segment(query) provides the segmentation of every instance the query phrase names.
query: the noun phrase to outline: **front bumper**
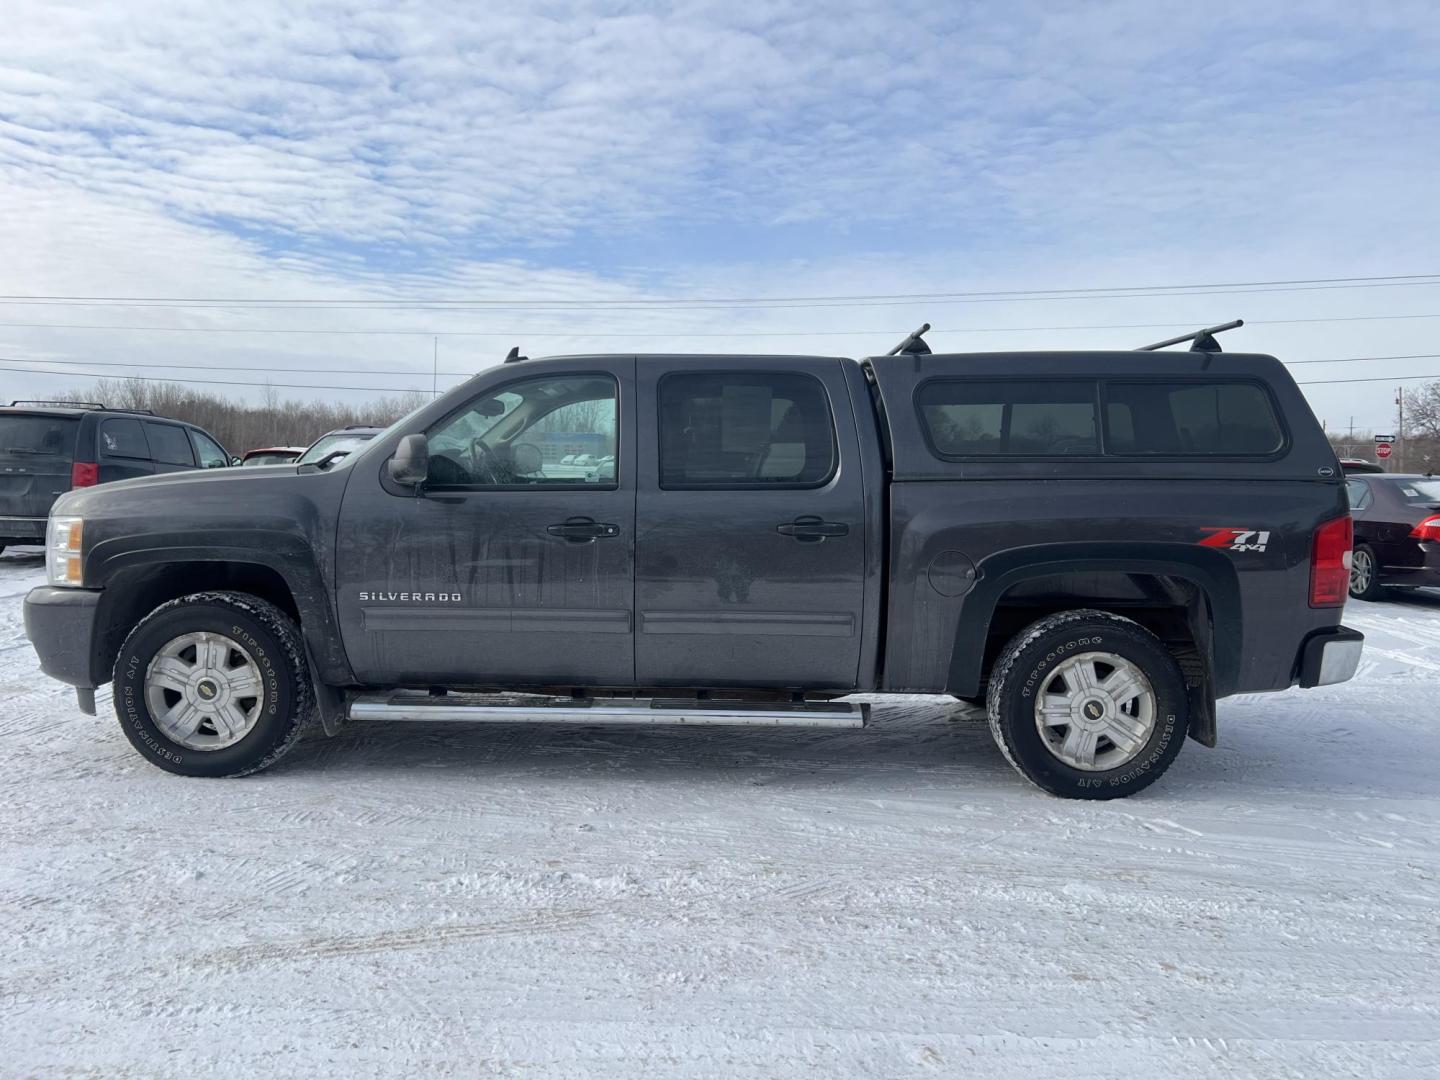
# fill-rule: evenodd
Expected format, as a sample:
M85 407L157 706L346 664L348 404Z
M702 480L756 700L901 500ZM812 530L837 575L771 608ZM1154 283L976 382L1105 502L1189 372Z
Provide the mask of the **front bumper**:
M27 593L23 608L25 631L39 658L42 671L50 677L78 688L93 690L103 679L98 680L95 671L97 613L103 592L97 590L40 586Z
M47 517L34 517L0 516L0 537L16 540L33 539L38 543L44 543L46 534Z
M1362 655L1364 638L1362 634L1343 626L1338 626L1314 632L1306 638L1301 650L1299 664L1299 685L1305 689L1349 681L1355 674Z

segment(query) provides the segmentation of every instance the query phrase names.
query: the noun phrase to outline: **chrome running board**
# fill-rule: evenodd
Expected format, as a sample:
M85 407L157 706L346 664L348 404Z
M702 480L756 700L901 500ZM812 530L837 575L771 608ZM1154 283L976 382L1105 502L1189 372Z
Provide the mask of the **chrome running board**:
M825 728L860 728L868 719L869 705L838 702L808 702L789 705L774 703L753 704L726 700L598 698L577 699L536 696L457 694L432 695L414 691L400 691L389 694L360 696L348 706L351 720L446 722L547 723L587 725L645 725L746 726Z

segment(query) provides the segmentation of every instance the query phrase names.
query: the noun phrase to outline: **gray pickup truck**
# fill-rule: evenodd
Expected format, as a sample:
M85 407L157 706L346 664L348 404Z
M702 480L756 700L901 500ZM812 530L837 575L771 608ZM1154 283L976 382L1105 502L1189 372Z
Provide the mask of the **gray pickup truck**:
M1156 780L1189 737L1215 745L1217 697L1342 682L1356 671L1363 638L1339 624L1348 584L1352 524L1338 460L1287 370L1272 356L1223 353L1204 330L1190 350L933 354L917 332L886 356L585 355L532 360L514 355L394 424L348 456L315 465L158 476L68 493L53 507L47 540L49 583L26 598L25 623L46 674L77 687L81 706L93 714L96 688L113 679L116 713L135 750L163 769L190 776L243 776L277 761L314 717L332 736L349 720L863 726L869 706L840 700L857 693L938 693L986 705L993 736L1016 769L1047 792L1086 799L1128 795Z

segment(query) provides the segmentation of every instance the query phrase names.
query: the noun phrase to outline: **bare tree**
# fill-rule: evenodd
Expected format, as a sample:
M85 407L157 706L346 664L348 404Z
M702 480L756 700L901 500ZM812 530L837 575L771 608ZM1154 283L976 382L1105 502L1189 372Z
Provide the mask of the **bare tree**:
M147 409L158 415L193 423L212 434L234 454L265 445L308 445L328 430L353 424L385 426L431 398L419 392L381 398L360 406L326 402L305 402L279 399L274 387L265 386L258 406L192 390L180 384L132 379L101 379L90 386L61 395L62 400L102 402L113 408Z
M1405 424L1406 430L1405 434L1416 437L1440 440L1440 382L1432 382L1404 393Z

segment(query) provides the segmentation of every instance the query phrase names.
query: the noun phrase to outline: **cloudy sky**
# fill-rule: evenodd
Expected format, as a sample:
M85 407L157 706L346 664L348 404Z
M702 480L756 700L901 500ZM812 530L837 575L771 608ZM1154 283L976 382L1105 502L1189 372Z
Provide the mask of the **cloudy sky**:
M86 383L97 373L212 381L218 391L249 396L267 379L288 394L345 397L429 386L437 339L441 372L474 372L519 343L527 353L631 350L873 353L927 320L937 350L1127 346L1237 316L1252 322L1229 343L1299 361L1409 356L1295 368L1331 427L1391 428L1397 379L1439 372L1440 277L1395 285L1393 275L1440 275L1440 13L1432 3L848 3L422 3L373 0L119 3L4 0L0 83L0 396L39 395ZM1154 286L1387 276L1364 287L1213 289L1157 295ZM1135 288L1145 295L1016 296L1014 291Z

